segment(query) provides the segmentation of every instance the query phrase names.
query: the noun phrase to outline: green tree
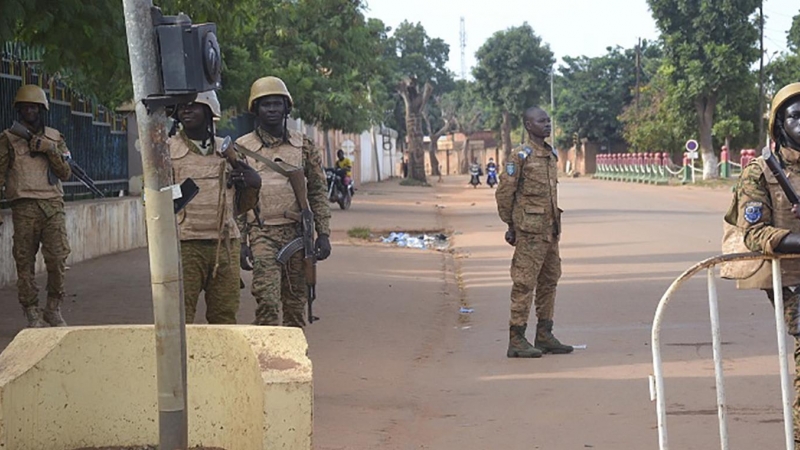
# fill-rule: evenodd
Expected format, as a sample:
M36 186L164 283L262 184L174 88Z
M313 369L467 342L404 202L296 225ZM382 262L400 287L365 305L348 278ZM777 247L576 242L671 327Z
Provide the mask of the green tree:
M787 33L787 43L790 50L796 53L800 51L800 12L794 16L790 30Z
M549 78L554 62L553 54L548 45L543 43L541 39L528 24L497 32L484 43L476 53L477 65L473 72L479 91L500 113L502 117L501 133L504 151L507 157L511 150L511 127L519 123L519 118L526 108L537 105L549 94Z
M462 148L461 165L459 169L462 174L467 172L471 160L470 145L472 134L482 129L486 120L491 114L484 100L478 91L477 83L464 80L457 80L455 89L443 97L441 102L443 108L451 118L453 130L464 135L465 139Z
M431 114L429 102L436 91L443 93L452 88L454 78L446 66L449 56L449 47L442 39L429 37L420 23L414 24L403 21L388 40L386 52L391 69L386 85L394 85L399 100L402 104L402 108L396 106L393 111L398 112L402 111L402 120L394 114L396 127L399 123L406 126L399 129L405 132L408 142L410 177L419 181L426 181L424 165L423 126L426 114ZM431 161L434 170L438 170L435 154ZM429 128L429 133L436 134L433 130Z
M633 102L626 106L619 118L623 125L623 136L630 146L639 151L652 152L666 152L672 154L681 154L687 137L695 127L695 122L689 114L682 112L691 108L690 104L680 104L680 98L670 96L667 92L671 82L661 69L656 73L647 85L641 86L638 105Z
M647 0L661 34L661 38L664 43L666 74L672 83L669 88L670 94L682 97L693 105L697 118L700 145L702 153L704 179L718 177L718 159L714 151L712 137L716 107L722 93L738 80L747 76L750 66L758 57L758 51L755 45L758 35L755 24L750 19L759 4L759 0Z
M582 138L587 138L593 141L614 143L623 141L623 125L619 119L625 107L636 100L637 66L637 49L608 48L605 55L592 58L584 56L577 58L567 57L563 58L566 65L560 67L559 88L556 103L556 122L563 132L557 144L563 147L572 146L572 137L575 132ZM645 85L650 79L649 72L644 68L652 65L650 61L661 61L659 48L644 41L641 48L639 79L640 85Z

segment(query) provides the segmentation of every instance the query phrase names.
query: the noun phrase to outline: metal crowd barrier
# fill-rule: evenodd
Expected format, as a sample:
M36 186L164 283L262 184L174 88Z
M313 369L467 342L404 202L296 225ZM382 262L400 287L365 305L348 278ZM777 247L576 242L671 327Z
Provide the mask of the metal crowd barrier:
M728 450L727 407L724 385L717 292L717 279L715 267L723 262L765 259L771 259L774 296L774 305L781 383L786 450L794 450L793 422L792 415L793 390L787 358L786 339L787 334L784 319L784 305L780 259L799 258L800 254L784 255L773 257L758 253L744 253L717 256L701 262L687 270L674 281L663 295L657 307L652 328L652 348L654 373L650 378L651 401L656 401L659 445L659 450L669 450L668 442L664 380L662 365L660 332L664 312L672 296L685 282L703 269L707 269L709 306L712 336L712 343L715 372L720 440L722 450Z

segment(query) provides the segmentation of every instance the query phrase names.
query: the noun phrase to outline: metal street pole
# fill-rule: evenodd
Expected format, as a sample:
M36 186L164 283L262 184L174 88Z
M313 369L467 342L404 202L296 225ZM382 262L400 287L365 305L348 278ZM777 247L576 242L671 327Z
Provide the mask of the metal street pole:
M150 262L156 344L159 427L159 450L187 450L188 439L185 316L182 287L182 275L177 227L173 206L171 164L167 144L167 118L163 107L154 108L149 114L141 99L160 93L160 76L158 68L155 33L151 16L152 0L123 0L125 22L143 167L148 246Z
M555 111L554 102L554 69L551 65L550 76L551 112L552 118L551 116L552 126L552 136L551 140L554 148L556 147L555 142L555 136L557 128L556 127Z

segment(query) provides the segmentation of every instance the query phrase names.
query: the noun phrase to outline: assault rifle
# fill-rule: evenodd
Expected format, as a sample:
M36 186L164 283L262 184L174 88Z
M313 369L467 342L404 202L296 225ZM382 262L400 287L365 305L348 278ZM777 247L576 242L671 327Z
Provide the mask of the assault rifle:
M313 315L313 303L316 298L316 254L314 237L315 229L314 216L308 201L306 180L302 168L288 172L288 178L301 209L299 218L302 226L302 235L292 241L279 251L277 259L282 265L286 265L291 257L300 250L304 250L304 272L307 286L308 300L308 316L309 324L320 319ZM287 211L284 216L297 220L297 214Z
M772 173L775 177L784 193L787 199L792 205L796 205L800 204L800 198L789 181L782 169L781 164L768 147L765 147L762 151L762 157Z
M83 168L78 165L69 155L63 155L64 159L69 165L72 171L72 175L77 179L93 193L100 197L104 197L104 195L97 187L92 179L86 173ZM30 142L34 136L28 128L16 121L14 121L9 131L9 132ZM50 185L54 185L59 181L52 170L48 170L48 181ZM37 157L36 153L31 152L30 157Z
M240 148L234 144L230 136L226 136L223 140L221 147L217 151L220 156L226 159L232 168L236 168L241 164L247 164L237 156L236 149ZM259 227L263 227L263 223L260 212L261 212L259 203L257 203L253 210L257 222ZM239 203L239 191L237 190L234 204L238 207ZM238 211L237 214L242 213L242 211Z

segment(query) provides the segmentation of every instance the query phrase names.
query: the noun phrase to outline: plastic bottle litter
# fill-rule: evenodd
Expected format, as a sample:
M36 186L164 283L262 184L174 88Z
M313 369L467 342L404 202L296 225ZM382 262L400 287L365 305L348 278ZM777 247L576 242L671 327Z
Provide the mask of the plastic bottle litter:
M474 312L474 309L472 308L461 307L460 309L460 313L465 314L470 314Z

